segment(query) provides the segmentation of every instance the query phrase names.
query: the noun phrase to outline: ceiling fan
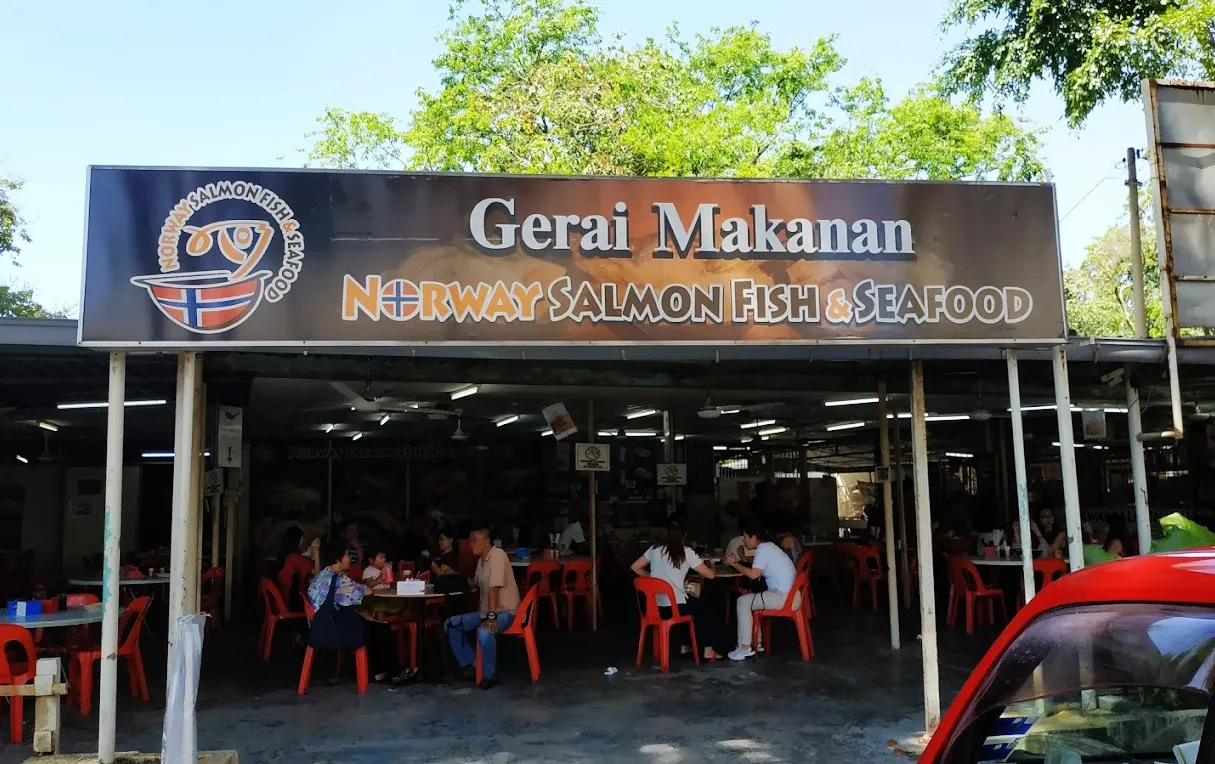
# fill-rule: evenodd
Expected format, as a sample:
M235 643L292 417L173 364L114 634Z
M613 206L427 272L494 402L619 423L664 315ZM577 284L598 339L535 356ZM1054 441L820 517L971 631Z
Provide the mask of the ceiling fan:
M704 404L697 410L697 415L700 419L709 420L715 420L724 415L742 414L746 415L781 407L786 404L780 401L734 405L715 405L710 394L707 394Z
M438 420L460 415L462 410L443 403L436 404L416 401L405 401L389 396L371 396L369 383L365 393L361 395L344 383L330 380L329 385L341 393L353 410L363 413L416 413L425 415L429 418Z

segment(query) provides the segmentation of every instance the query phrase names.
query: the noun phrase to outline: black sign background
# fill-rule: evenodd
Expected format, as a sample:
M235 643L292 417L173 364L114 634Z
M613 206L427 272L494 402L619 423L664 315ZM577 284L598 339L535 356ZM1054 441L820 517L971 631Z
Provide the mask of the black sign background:
M90 346L231 347L315 345L741 343L763 344L833 342L898 343L932 341L1008 343L1057 340L1065 336L1053 187L1042 185L752 181L432 175L350 172L91 168L80 340ZM1023 289L1033 297L1033 312L1021 323L979 322L829 324L825 321L779 323L550 320L546 301L540 301L536 321L439 321L343 320L343 281L345 276L463 283L550 283L568 277L574 286L643 284L726 285L745 278L765 286L816 285L822 299L834 288L850 289L864 280L921 287L930 284ZM277 303L264 299L234 327L207 335L176 325L133 277L169 278L228 267L217 246L197 258L187 253L187 233L178 241L180 271L162 275L158 252L167 216L182 199L206 184L239 181L264 187L290 205L304 240L302 268L287 294ZM690 216L703 203L717 204L723 217L747 215L751 204L762 203L783 219L909 220L915 231L915 258L657 259L651 255L658 235L651 206L657 200L675 203ZM588 257L578 252L540 255L523 252L485 254L469 238L469 212L479 200L492 197L518 198L520 222L528 212L611 216L616 201L628 202L631 258ZM184 224L198 228L226 221L277 221L258 205L242 200L222 200L197 209ZM273 240L257 268L277 275L283 263L286 233L275 225Z

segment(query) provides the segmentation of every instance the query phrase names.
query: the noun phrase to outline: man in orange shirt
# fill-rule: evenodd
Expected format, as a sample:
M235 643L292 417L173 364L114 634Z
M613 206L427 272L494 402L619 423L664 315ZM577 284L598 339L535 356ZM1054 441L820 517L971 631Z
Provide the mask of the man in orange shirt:
M452 650L461 668L462 675L470 678L475 672L476 647L472 636L480 646L482 657L482 689L491 689L495 684L496 633L509 627L514 619L521 599L507 553L493 546L487 529L472 531L469 538L470 547L478 560L473 581L479 590L479 611L455 616L446 620L446 630Z

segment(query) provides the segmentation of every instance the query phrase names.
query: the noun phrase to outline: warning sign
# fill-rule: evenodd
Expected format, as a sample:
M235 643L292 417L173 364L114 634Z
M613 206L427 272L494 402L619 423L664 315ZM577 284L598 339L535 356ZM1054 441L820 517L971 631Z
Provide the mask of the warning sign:
M575 444L575 463L577 471L605 472L610 470L610 447L602 444Z
M657 477L657 481L660 486L681 486L686 485L687 481L686 474L686 464L678 463L658 465Z

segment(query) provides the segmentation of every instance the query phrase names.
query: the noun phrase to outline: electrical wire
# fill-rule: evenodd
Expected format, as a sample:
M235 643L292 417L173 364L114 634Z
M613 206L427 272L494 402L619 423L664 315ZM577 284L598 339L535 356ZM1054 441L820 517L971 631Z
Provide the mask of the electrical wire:
M1103 184L1108 181L1119 177L1120 173L1113 173L1100 179L1070 208L1065 214L1060 217L1059 222L1061 223L1073 212L1093 193ZM1113 169L1117 170L1125 166L1125 157L1114 164Z

